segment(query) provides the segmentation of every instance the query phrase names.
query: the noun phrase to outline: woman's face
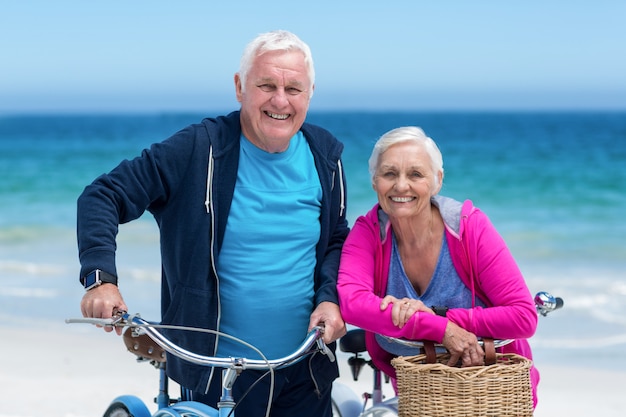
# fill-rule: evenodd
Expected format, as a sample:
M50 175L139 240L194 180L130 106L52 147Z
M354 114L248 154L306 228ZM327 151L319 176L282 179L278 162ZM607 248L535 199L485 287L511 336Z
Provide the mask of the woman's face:
M378 165L374 177L373 188L377 193L379 202L383 210L391 217L399 218L417 216L430 212L430 198L439 192L442 177L435 180L431 161L422 144L411 142L402 142L391 146L379 156Z

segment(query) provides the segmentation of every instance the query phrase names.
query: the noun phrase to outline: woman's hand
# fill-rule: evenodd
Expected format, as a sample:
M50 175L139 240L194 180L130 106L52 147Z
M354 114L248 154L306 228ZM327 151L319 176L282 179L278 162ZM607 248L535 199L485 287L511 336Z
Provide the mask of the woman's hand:
M479 366L484 364L484 352L482 348L479 344L476 336L455 324L450 321L448 321L442 343L450 353L451 357L447 365L450 366L455 366L460 359L463 367L474 366Z
M402 328L408 321L415 312L424 312L432 314L435 314L433 310L426 306L422 301L408 298L397 299L395 296L387 295L382 300L380 306L381 311L386 310L389 305L392 304L392 321L395 326Z

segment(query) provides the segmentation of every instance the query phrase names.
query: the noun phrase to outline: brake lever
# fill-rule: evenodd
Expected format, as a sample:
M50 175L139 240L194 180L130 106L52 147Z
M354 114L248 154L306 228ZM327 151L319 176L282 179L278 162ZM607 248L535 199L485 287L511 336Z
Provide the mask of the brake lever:
M317 341L318 348L319 350L322 354L327 356L331 362L335 362L336 358L334 354L328 347L320 337Z
M128 313L125 310L116 311L112 318L96 318L92 317L76 318L69 318L64 321L69 324L76 323L83 323L92 324L103 327L108 326L113 327L120 326L124 326L127 322Z
M324 342L321 336L324 333L325 329L323 323L317 326L317 327L320 333L320 337L316 340L318 349L322 354L327 356L331 362L335 362L336 358L334 354L328 347Z
M119 325L123 325L126 323L127 315L128 317L127 311L123 310L117 310L111 319L111 323L110 325L114 327Z

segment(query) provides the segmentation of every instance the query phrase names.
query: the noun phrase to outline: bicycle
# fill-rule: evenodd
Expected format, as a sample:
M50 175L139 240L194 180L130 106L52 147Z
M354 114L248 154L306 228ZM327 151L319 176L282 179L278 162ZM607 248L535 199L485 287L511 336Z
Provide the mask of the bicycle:
M361 356L366 351L364 330L358 328L350 330L339 341L339 350L353 355L347 360L352 373L353 380L357 381L362 368L367 365L373 369L373 383L372 392L366 392L360 396L345 384L339 381L334 381L332 396L334 417L398 417L398 397L394 396L388 399L383 398L382 382L383 376L382 372L374 366L371 360L367 360ZM563 307L564 303L563 298L555 297L544 290L536 294L534 298L535 305L538 315L545 316L554 311ZM421 341L411 341L393 338L386 338L390 340L412 348L423 348L425 344ZM494 347L498 348L513 342L512 338L504 340L494 340ZM368 409L369 399L373 400L371 405ZM444 347L441 345L434 345L440 349ZM389 377L385 376L386 382L389 382Z
M130 314L123 312L111 319L82 318L74 319L66 319L66 323L87 323L102 326L119 326L126 327L123 338L128 350L136 355L138 362L149 362L159 370L159 393L155 399L157 410L152 415L145 403L138 397L131 395L123 395L115 398L104 413L105 417L234 417L236 405L232 396L232 387L239 373L245 369L268 370L272 379L274 370L293 364L314 352L319 352L328 356L331 361L335 361L334 355L321 339L322 328L316 327L309 333L302 343L292 354L280 359L268 360L254 347L236 338L212 330L155 324L142 319L139 314ZM367 364L373 369L373 391L360 396L344 383L337 381L333 382L332 397L333 416L338 417L398 417L398 398L394 396L388 399L383 399L382 388L382 372L375 367L370 360L365 360L361 355L366 352L364 330L354 328L339 340L340 350L354 355L348 359L354 381L358 380L358 376L362 367ZM214 408L199 402L170 398L168 391L169 379L166 374L165 351L202 366L210 366L222 368L222 394L218 407ZM206 332L217 334L240 342L254 350L264 359L258 360L229 357L212 357L196 354L174 344L158 330L159 328ZM563 306L563 300L546 292L540 292L534 297L538 314L543 316ZM392 339L411 347L423 347L423 342ZM503 346L513 340L495 340L495 347ZM368 400L372 399L372 406L367 408ZM268 400L267 416L271 406Z
M104 413L104 417L235 417L236 403L232 394L232 387L239 374L246 369L265 370L270 376L270 400L272 395L274 376L274 370L289 366L316 352L322 353L334 362L335 357L332 351L326 346L321 338L323 327L316 327L311 330L298 348L290 354L282 358L269 360L255 347L237 338L212 330L169 325L161 325L144 320L139 314L130 314L126 312L121 312L111 319L85 318L66 319L66 323L86 323L100 326L125 327L123 338L128 350L136 355L139 362L149 362L159 370L159 393L155 400L158 409L152 414L145 403L138 397L131 395L123 395L114 399ZM166 352L198 365L222 368L222 393L216 408L198 402L171 398L168 392L169 379L166 373ZM157 329L173 329L213 333L239 342L255 351L263 359L250 359L238 357L212 357L193 353L175 344ZM270 402L268 398L267 416L269 416Z

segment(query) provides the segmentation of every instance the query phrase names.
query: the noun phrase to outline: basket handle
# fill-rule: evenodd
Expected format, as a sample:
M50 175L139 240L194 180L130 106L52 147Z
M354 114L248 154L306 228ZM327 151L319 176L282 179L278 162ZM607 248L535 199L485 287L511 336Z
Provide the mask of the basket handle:
M485 353L485 365L487 366L496 364L496 355L494 341L492 338L483 338L483 349Z
M436 362L437 357L434 342L429 340L424 340L423 344L424 352L425 356L426 354L426 363L431 364L437 363Z
M496 355L494 341L492 338L483 338L483 348L485 352L485 366L494 365L496 362ZM426 358L426 363L432 364L436 363L437 359L435 344L433 341L425 340L423 343L424 351Z

